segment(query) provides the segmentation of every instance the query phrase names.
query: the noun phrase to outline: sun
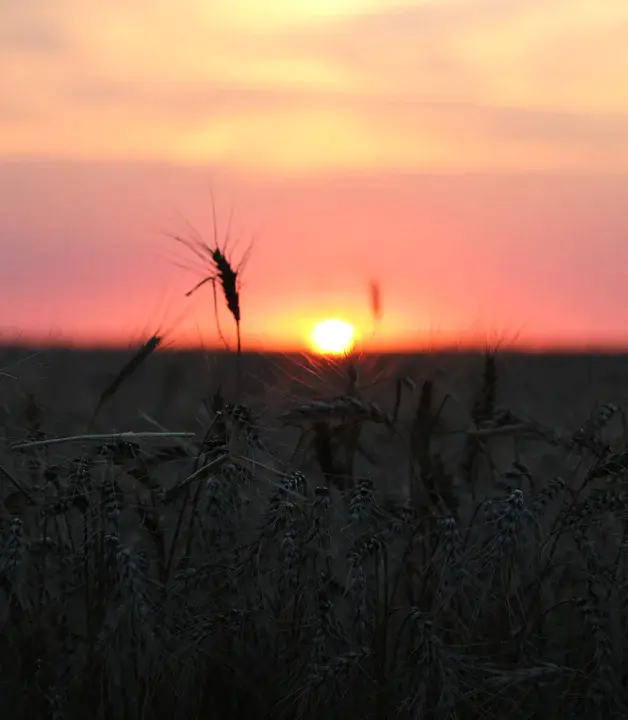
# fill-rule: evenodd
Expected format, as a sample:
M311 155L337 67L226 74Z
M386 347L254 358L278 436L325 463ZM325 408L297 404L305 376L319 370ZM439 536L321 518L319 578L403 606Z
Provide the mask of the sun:
M315 351L321 354L326 354L335 355L348 353L352 350L355 339L355 331L353 326L343 320L335 319L327 319L316 324L312 330L311 335L311 343Z

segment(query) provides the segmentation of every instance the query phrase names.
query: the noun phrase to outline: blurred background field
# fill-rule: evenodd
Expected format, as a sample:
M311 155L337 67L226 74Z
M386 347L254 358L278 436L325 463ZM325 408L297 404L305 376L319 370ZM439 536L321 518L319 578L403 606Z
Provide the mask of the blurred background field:
M280 453L289 452L298 437L295 430L281 426L280 416L300 402L336 397L347 390L346 364L309 355L245 353L239 358L224 352L157 351L100 411L93 429L122 431L155 430L155 422L172 431L201 432L207 420L202 404L220 387L228 399L236 395L256 412L265 440ZM606 402L628 407L628 354L528 354L503 351L498 353L498 405L522 418L534 419L544 426L566 432L577 430L582 420ZM134 351L56 349L40 351L6 347L0 354L0 364L11 377L0 377L0 395L5 431L19 437L21 430L17 421L32 398L41 407L43 424L49 436L85 431L99 397ZM411 380L414 390L405 385L399 410L400 423L407 425L412 421L423 382L433 382L436 406L444 401L439 429L446 437L448 447L455 447L471 421L470 409L482 380L484 358L482 352L427 353L423 354L370 354L357 357L360 393L388 413L393 411L399 378ZM395 456L367 470L380 475L386 468L392 475L383 483L393 483ZM550 455L532 444L530 462L551 463ZM242 384L236 393L236 363L241 362ZM370 431L385 433L385 429L370 427Z

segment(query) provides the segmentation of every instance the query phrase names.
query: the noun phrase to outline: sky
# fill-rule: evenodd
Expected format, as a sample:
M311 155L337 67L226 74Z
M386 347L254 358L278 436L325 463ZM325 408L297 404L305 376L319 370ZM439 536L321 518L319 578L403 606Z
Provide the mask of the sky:
M229 254L235 266L251 247L242 275L242 332L245 349L301 349L314 322L334 316L355 324L363 349L403 350L495 340L526 347L628 345L628 104L627 1L621 0L179 0L0 0L0 340L128 345L159 331L173 344L219 345L210 285L189 298L184 295L209 269L169 236L198 234L212 244L215 207L221 248L232 216ZM373 281L380 287L383 315L379 325L370 317L368 289ZM228 343L233 344L232 322L222 309L218 317Z

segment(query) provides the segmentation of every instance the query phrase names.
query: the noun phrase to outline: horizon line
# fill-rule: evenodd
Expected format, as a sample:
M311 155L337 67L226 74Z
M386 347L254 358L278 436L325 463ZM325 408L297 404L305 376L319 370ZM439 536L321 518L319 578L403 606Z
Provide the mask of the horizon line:
M628 354L628 339L624 342L594 342L590 343L562 342L536 342L524 343L492 341L486 339L476 342L427 342L423 344L374 346L367 348L355 348L346 355L392 355L441 354L476 354L492 350L499 354L540 355L554 355L558 354L579 355L593 354L610 355L619 355ZM135 351L147 341L129 342L94 342L41 340L36 338L20 341L0 342L0 351L53 351L85 353L113 353ZM184 343L178 344L170 343L157 348L155 352L163 354L190 354L204 352L219 355L237 355L236 350L227 348L222 344ZM241 350L241 355L326 355L313 351L310 347L293 344L282 344L270 345L252 344ZM332 353L328 357L335 357Z

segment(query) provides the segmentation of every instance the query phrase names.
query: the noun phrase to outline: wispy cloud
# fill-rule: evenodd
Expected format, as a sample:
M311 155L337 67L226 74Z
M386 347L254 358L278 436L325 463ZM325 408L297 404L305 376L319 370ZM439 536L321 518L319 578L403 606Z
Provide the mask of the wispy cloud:
M628 67L625 39L628 28L628 4L623 0L510 0L455 0L399 2L380 0L232 0L228 3L150 1L97 3L93 0L1 0L0 55L4 71L0 77L0 155L76 157L99 159L213 162L295 172L328 168L587 169L595 171L628 169L628 95L622 90Z

